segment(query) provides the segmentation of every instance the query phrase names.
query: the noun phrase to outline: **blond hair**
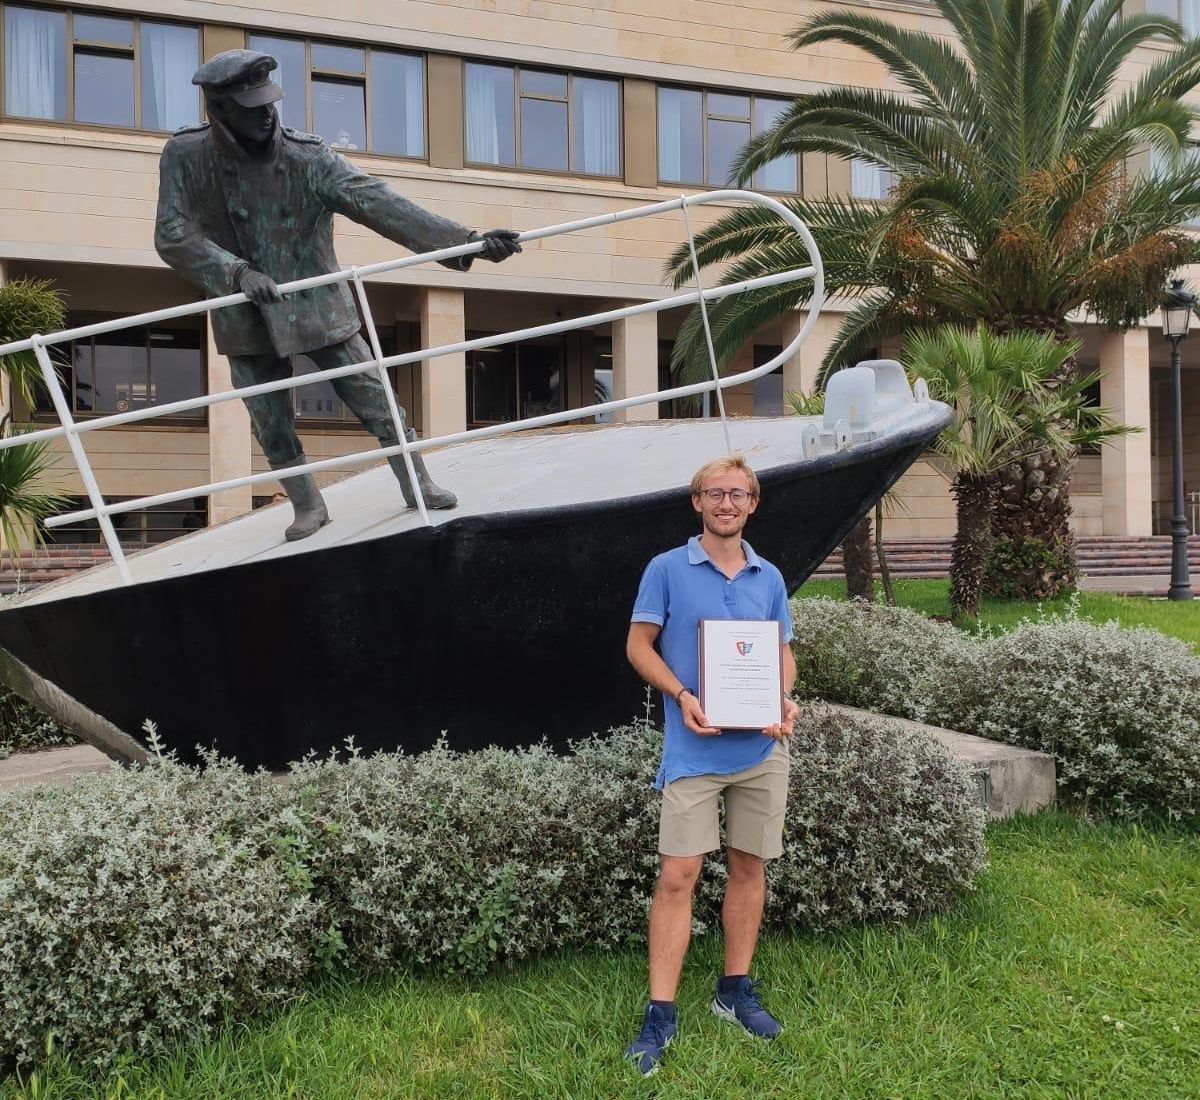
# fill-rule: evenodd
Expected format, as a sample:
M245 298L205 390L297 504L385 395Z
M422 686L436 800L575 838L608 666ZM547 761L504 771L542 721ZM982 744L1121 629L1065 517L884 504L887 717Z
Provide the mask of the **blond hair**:
M698 496L701 492L704 479L711 476L737 471L743 473L746 477L751 495L758 499L761 494L760 484L756 474L742 455L739 453L713 460L705 464L693 475L690 485L691 496Z

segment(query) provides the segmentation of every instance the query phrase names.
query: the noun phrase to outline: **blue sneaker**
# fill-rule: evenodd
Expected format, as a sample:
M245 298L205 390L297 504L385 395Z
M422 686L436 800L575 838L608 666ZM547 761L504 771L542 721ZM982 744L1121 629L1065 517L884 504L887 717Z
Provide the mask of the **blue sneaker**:
M738 1023L754 1036L765 1039L774 1039L782 1032L782 1025L764 1008L758 995L762 982L741 976L732 990L724 989L722 983L718 982L717 991L711 1006L713 1013L720 1018Z
M626 1048L625 1057L634 1061L643 1076L649 1076L657 1071L663 1053L670 1044L677 1030L677 1022L676 1017L660 1006L648 1005L645 1011L641 1028L635 1040Z

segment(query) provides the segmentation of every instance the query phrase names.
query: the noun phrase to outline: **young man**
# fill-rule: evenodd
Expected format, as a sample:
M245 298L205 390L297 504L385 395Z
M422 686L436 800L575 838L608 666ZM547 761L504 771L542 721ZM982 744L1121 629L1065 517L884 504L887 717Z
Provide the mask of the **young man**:
M792 633L785 585L779 570L757 556L741 535L761 496L757 477L740 455L707 463L691 480L691 501L704 530L683 546L654 558L645 570L633 612L626 653L636 671L663 694L666 721L663 757L655 785L663 792L659 837L660 873L649 917L649 1001L638 1036L625 1051L645 1075L654 1072L677 1029L675 995L691 931L692 896L706 852L719 849L718 802L725 797L728 880L722 912L726 963L711 1006L717 1016L737 1023L752 1035L771 1040L780 1033L781 1024L762 1006L749 973L762 916L765 893L764 861L781 855L789 763L787 744L798 707L787 697L796 673L789 643ZM698 700L698 623L705 618L776 620L781 624L781 660L785 684L781 723L761 731L723 730L710 726Z

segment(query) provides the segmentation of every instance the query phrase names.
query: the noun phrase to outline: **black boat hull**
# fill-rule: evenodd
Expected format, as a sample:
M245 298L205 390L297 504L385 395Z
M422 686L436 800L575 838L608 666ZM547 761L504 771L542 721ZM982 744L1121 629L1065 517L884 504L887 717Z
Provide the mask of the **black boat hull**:
M699 530L687 495L675 489L624 500L467 517L430 527L268 560L0 610L0 645L37 675L140 742L144 720L153 719L163 740L189 761L203 745L252 766L279 768L309 752L323 754L351 737L362 750L426 749L443 733L454 749L548 741L556 746L627 721L643 710L646 691L623 657L629 612L645 562ZM791 591L803 581L935 437L940 424L792 465L759 471L765 495L746 532L757 551L780 568Z

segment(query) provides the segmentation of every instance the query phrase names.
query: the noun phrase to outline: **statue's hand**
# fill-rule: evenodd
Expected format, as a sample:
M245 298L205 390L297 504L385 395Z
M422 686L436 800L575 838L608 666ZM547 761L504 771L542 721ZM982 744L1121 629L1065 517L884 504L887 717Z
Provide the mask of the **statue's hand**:
M516 231L504 229L492 229L477 236L483 243L482 257L492 262L498 263L523 250L518 239L519 235Z
M282 296L275 281L266 274L248 267L241 275L239 281L239 288L252 301L258 304L278 303L282 300Z

